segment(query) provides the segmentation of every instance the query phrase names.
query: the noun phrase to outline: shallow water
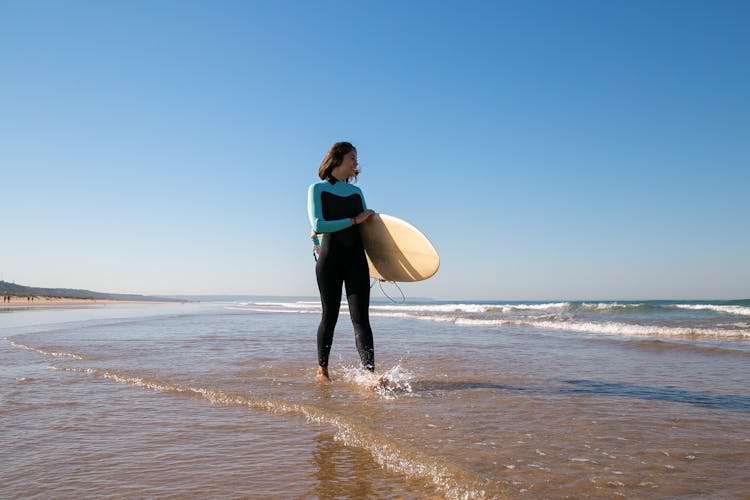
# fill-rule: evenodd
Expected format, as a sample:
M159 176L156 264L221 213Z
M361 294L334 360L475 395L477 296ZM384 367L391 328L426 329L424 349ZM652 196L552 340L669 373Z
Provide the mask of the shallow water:
M202 496L389 497L644 496L741 496L747 493L750 458L750 354L746 333L750 315L738 304L657 303L633 304L382 304L372 306L378 372L387 372L389 386L372 390L359 366L347 315L340 317L331 358L332 385L315 383L317 305L313 302L274 299L266 301L91 308L59 311L22 311L0 315L0 437L0 496ZM731 304L741 309L716 309Z

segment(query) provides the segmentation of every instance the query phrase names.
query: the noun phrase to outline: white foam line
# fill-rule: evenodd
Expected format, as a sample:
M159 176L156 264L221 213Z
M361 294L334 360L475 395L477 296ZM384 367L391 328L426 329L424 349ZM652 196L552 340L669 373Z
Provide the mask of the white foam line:
M566 310L571 307L571 303L563 302L559 303L529 304L472 304L458 303L434 305L393 305L371 304L370 311L378 312L409 313L472 313L529 311L557 311ZM228 309L261 312L321 312L321 305L316 302L296 302L292 303L274 302L244 302L225 307ZM347 309L347 304L345 300L341 304L341 310Z
M63 352L56 352L48 351L41 349L22 344L5 337L4 340L14 347L20 348L39 353L46 356L61 357L69 357L74 359L83 360L84 358L76 354Z
M388 470L395 470L409 477L417 477L430 480L446 498L485 498L488 494L478 486L487 483L484 479L450 465L437 463L435 459L404 447L387 437L373 431L361 423L354 425L341 416L333 415L311 405L272 400L259 400L221 391L204 388L186 387L123 375L97 368L86 369L50 366L52 370L84 373L102 377L117 382L160 392L192 393L200 396L215 404L244 406L254 409L264 410L274 414L294 414L303 416L309 422L329 425L338 430L333 438L349 446L368 450L381 467ZM467 486L466 482L475 486Z
M433 305L371 305L370 310L385 311L416 312L453 313L459 313L463 312L468 313L505 312L530 310L537 311L557 311L569 309L572 305L566 301L559 303L527 304L470 304L460 303Z
M245 306L275 307L291 308L312 309L320 309L320 303L308 302L296 302L292 303L288 302L245 302L238 305Z
M731 330L694 328L636 325L612 322L599 323L581 322L529 321L497 320L465 319L457 319L455 324L463 326L498 326L502 327L511 326L561 330L600 334L631 336L636 336L703 337L730 338L750 338L750 330Z
M438 322L455 322L457 318L454 316L449 316L419 315L406 312L395 312L391 313L379 312L371 312L370 316L397 318L418 319L418 320Z
M582 303L581 306L582 308L590 310L607 310L630 309L636 309L644 306L647 304L639 303L628 304L610 303Z
M244 311L268 313L304 314L319 314L321 310L319 306L315 309L310 307L306 308L297 309L290 307L281 307L274 305L273 306L269 305L261 306L257 304L236 304L238 305L225 306L225 309L230 310ZM341 308L345 310L345 307Z
M711 310L724 313L740 315L750 316L750 307L746 307L734 305L722 305L700 304L677 304L670 307L691 310Z

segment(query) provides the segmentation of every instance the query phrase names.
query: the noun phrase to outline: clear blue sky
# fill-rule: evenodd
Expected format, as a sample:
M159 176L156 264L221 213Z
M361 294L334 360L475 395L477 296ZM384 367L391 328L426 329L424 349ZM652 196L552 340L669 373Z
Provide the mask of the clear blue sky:
M474 299L745 298L750 295L750 4L744 1L297 1L5 1L0 2L0 278L22 284L155 294L220 293L316 295L305 195L324 153L333 142L347 139L356 145L364 171L359 181L371 208L406 219L422 229L441 253L442 267L433 279L403 287L409 296Z

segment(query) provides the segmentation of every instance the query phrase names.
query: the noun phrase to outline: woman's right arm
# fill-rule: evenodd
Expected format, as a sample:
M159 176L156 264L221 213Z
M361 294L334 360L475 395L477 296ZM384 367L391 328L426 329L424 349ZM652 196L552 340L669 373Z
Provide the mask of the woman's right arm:
M348 218L330 221L324 219L322 209L322 191L316 183L310 186L308 193L308 213L312 228L315 233L329 233L342 230L352 226L352 219Z

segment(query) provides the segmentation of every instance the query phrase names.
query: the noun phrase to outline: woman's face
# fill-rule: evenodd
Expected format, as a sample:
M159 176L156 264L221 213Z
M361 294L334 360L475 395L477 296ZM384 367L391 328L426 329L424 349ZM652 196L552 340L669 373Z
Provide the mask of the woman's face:
M344 180L356 176L358 172L357 150L355 148L344 156L341 164L332 170L332 175L339 180Z

